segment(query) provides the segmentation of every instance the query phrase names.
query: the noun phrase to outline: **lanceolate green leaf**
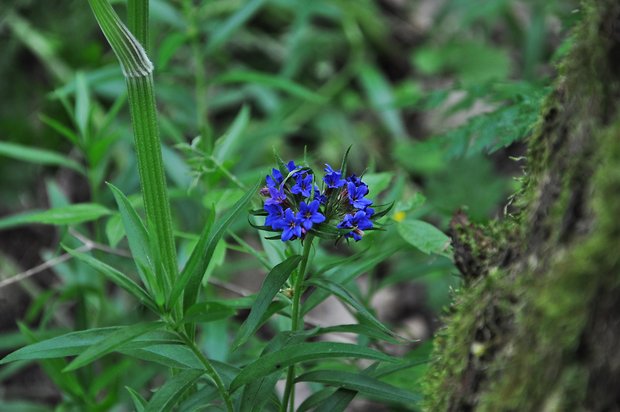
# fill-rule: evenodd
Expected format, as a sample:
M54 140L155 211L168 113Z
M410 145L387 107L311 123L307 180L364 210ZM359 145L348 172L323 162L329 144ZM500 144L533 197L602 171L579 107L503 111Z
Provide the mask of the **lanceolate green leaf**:
M143 412L147 402L146 401L139 393L130 387L126 386L125 387L125 388L129 393L133 403L136 412Z
M259 184L257 184L236 203L222 218L218 220L218 224L214 228L205 227L198 242L194 248L190 257L179 278L175 283L171 292L168 305L170 308L174 307L182 293L184 292L184 308L187 309L196 302L201 281L216 247L218 242L234 219L236 219L240 212L244 210L252 198L256 195Z
M324 98L310 90L290 80L280 77L271 75L264 73L252 71L232 71L216 78L213 82L220 83L243 83L260 84L279 89L291 95L302 99L311 101L316 103L320 103L324 102Z
M241 397L241 401L240 410L246 412L263 412L265 404L274 393L275 386L279 378L279 374L277 370L275 373L255 380L244 386L243 393ZM311 330L298 333L281 333L275 336L264 349L260 356L261 357L265 355L276 351L287 345L297 344L302 342L311 335Z
M163 294L163 286L154 275L156 266L150 248L148 233L137 213L125 195L116 187L108 183L117 203L131 252L142 280L149 290L156 294Z
M104 275L113 282L128 292L155 313L159 312L155 303L147 292L130 278L121 272L91 256L77 251L65 248L71 255L88 264Z
M82 203L41 211L32 211L5 217L0 220L0 230L27 224L31 224L36 223L41 224L60 225L77 224L95 220L111 213L108 209L100 205L91 203Z
M380 331L390 336L393 333L384 325L362 304L344 287L328 279L317 277L307 281L307 283L325 290L337 297L345 303L351 306L356 310L360 317Z
M37 164L67 167L80 173L85 174L84 168L77 162L61 154L47 150L32 148L13 143L4 142L0 142L0 156L4 156L19 160Z
M82 352L88 347L99 342L107 337L112 333L120 329L118 327L108 327L69 333L29 345L9 354L0 361L0 364L22 360L31 360L55 358L69 356L74 356Z
M186 390L190 388L205 372L204 370L192 369L188 369L179 373L167 381L155 394L145 407L145 412L157 412L170 411L172 408L179 400Z
M319 411L323 410L333 412L341 412L345 411L350 402L354 399L358 392L351 390L341 388L335 391L331 388L327 388L317 392L306 399L300 406L296 412L305 412L312 409L313 410Z
M286 260L273 268L267 276L260 289L255 302L247 319L241 326L232 346L236 348L244 344L259 326L264 313L266 312L273 299L281 288L292 272L298 265L301 260L301 256L295 255Z
M367 375L335 370L321 370L317 371L313 371L303 374L296 379L296 381L315 382L359 392L373 399L389 402L404 404L413 404L420 401L419 395L410 392L396 387L378 380ZM320 407L316 410L327 410Z
M246 366L232 382L230 388L231 392L248 383L254 380L281 370L284 371L288 366L302 362L321 359L349 357L371 359L393 362L397 361L397 359L374 350L361 346L350 344L326 342L314 342L310 343L302 343L288 346L274 352L264 355L260 358Z
M115 331L99 342L89 347L83 352L66 367L64 371L71 371L84 366L114 351L135 338L157 328L160 328L162 324L159 322L152 322L154 323L141 324L123 327Z
M326 270L317 272L318 273L324 272L323 276L331 280L336 283L345 284L369 270L395 253L396 249L392 248L373 254L369 251L364 259L360 259L361 254L357 254L353 257L344 261L340 264L332 265ZM302 313L306 314L329 296L329 292L320 289L313 292L306 300L303 305Z

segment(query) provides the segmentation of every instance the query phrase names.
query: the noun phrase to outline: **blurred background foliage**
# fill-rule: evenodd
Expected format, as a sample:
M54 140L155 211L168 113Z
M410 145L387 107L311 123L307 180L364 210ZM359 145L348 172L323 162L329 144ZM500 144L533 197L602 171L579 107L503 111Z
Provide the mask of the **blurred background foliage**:
M361 244L317 249L316 267L325 267L335 255L362 253L347 287L402 334L428 341L439 324L438 317L450 301L450 289L460 285L444 235L418 222L420 218L446 231L453 213L461 207L473 221L483 222L502 213L522 168L518 161L554 74L555 64L571 43L567 33L579 16L576 1L496 0L151 0L151 59L156 66L155 78L165 158L180 249L179 258L184 260L210 209L221 212L234 203L248 187L272 168L274 149L285 159L303 159L320 168L326 161L336 166L350 144L349 166L357 174L364 173L376 203L396 202L386 233L371 233ZM0 5L0 214L4 216L24 211L81 202L99 203L114 210L112 196L103 183L109 181L130 195L139 189L123 76L85 1L61 0L51 5L35 0L8 0ZM109 325L144 316L129 299L84 265L70 261L58 264L23 283L0 288L0 350L9 351L26 343L25 325L43 337L57 330ZM280 245L266 242L242 219L218 248L209 275L233 290L255 292L264 273L260 262L277 262ZM60 254L59 242L80 246L70 232L41 226L7 227L0 235L0 281ZM59 403L64 383L44 365L55 387L29 364L0 368L0 410L18 406L17 400ZM110 408L128 399L122 385L141 388L158 373L152 364L131 375L123 374L135 363L125 359L107 364L106 373L88 377L93 394ZM230 360L227 333L240 318L204 323L203 346L212 359ZM73 229L107 246L123 248L120 218L114 214L93 224ZM424 366L390 375L389 382L417 391ZM428 356L431 344L390 349L404 356ZM64 156L62 161L26 151L22 147L42 149ZM259 353L268 330L255 341L245 356ZM124 1L113 1L118 12L125 15ZM37 390L24 386L34 376ZM209 286L205 294L221 293L220 289ZM21 334L17 332L16 320L24 321ZM317 319L334 315L317 312ZM130 197L139 206L140 197Z

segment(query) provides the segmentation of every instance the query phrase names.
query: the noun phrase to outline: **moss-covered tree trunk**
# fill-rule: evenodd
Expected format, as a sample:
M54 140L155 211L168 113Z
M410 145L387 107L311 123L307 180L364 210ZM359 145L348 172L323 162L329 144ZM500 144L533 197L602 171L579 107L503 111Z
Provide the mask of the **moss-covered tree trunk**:
M432 365L426 383L428 411L620 411L620 0L589 0L581 6L582 20L574 35L574 46L561 67L553 92L542 111L540 121L529 142L527 169L522 188L514 200L514 215L485 227L475 227L462 215L455 216L452 226L457 262L466 280L447 319L447 326L439 335Z

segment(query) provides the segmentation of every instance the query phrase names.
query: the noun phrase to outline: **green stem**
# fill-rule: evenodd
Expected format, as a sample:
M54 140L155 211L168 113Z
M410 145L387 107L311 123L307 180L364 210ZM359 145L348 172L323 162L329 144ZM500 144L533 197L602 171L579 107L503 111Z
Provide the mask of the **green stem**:
M158 304L163 304L166 293L170 291L178 273L169 201L162 157L161 144L158 126L152 73L153 67L143 47L122 22L107 0L88 0L101 28L121 64L127 85L137 155L140 180L146 213L147 227L152 240L156 258L157 285L150 285L156 292ZM148 17L144 14L148 11L148 0L136 0L132 7L140 8L132 18L140 37L147 36ZM180 310L174 315L180 318Z
M149 33L149 0L127 0L127 15L128 27L137 40L143 45L144 49L148 51Z
M197 346L195 342L191 339L183 332L178 333L181 338L197 357L201 362L205 368L206 372L211 378L215 384L221 396L225 403L228 412L233 412L233 404L229 392L225 386L223 381L217 371L213 367L211 363L203 354Z
M291 317L292 322L291 331L295 332L303 328L304 324L301 314L301 298L303 294L303 286L313 238L313 234L307 234L305 240L303 252L298 273L294 281L293 292L292 312ZM286 382L280 412L285 412L290 401L290 410L294 411L294 390L295 366L291 365L288 369Z

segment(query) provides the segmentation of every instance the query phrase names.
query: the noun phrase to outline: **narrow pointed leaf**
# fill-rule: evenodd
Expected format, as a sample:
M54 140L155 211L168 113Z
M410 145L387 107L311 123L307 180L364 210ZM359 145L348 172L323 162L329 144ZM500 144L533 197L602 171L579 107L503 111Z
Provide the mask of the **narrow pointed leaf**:
M399 361L397 359L385 354L362 346L342 343L324 342L313 342L311 343L302 343L288 346L274 352L265 355L246 366L232 382L230 388L231 392L248 383L254 380L281 370L284 371L287 367L298 363L315 360L333 358L347 358L345 357L372 359L393 362Z
M190 257L180 276L175 282L169 298L168 306L173 307L183 292L184 300L184 308L188 308L196 302L201 282L218 242L225 232L228 227L246 207L251 200L256 194L260 183L258 183L250 190L220 219L218 224L214 228L205 227L198 242L194 248Z
M246 412L261 412L265 410L264 406L274 394L276 384L280 375L279 370L274 373L255 380L244 386L241 401L240 410ZM285 346L300 343L312 335L312 331L305 331L301 332L287 332L276 335L263 350L260 357L278 350Z
M85 171L84 167L75 161L61 154L47 150L28 147L13 143L5 142L0 142L0 156L4 156L23 161L36 164L45 165L60 166L69 168L78 172L85 175Z
M75 370L88 364L114 351L135 338L157 328L161 327L161 323L157 322L135 325L120 328L99 342L89 347L70 363L64 370L65 372Z
M149 295L144 289L123 273L101 261L91 256L71 249L65 248L69 254L86 263L101 273L114 283L125 290L136 298L151 310L157 313L159 312L155 303Z
M388 327L384 325L362 304L344 287L326 278L314 278L307 281L306 283L320 288L327 291L355 309L361 318L362 318L371 325L389 336L393 334Z
M297 382L315 382L346 389L352 391L356 391L370 398L388 402L404 404L413 404L419 402L421 398L418 394L413 393L378 380L368 375L335 370L321 370L317 371L313 371L303 374L296 379ZM319 406L316 410L327 410Z
M133 403L136 412L143 412L145 407L147 403L145 399L135 390L128 386L125 386L125 388L129 393Z
M3 364L14 361L25 360L48 359L69 356L74 356L82 352L88 347L97 343L109 336L114 332L120 329L119 327L107 327L105 328L92 329L70 333L28 345L18 350L13 352L0 360L0 364Z
M295 255L274 267L265 279L260 289L255 302L247 319L241 326L232 346L236 348L244 344L257 329L264 314L267 310L270 304L290 275L297 267L301 260L301 256Z
M352 400L354 399L358 392L352 390L341 388L335 391L331 388L327 388L314 394L303 402L298 409L297 412L304 412L312 409L318 411L344 412Z
M154 291L159 289L162 285L158 285L154 276L155 268L154 260L150 250L149 235L139 216L126 196L117 188L113 184L108 183L117 204L132 255L142 279L149 289Z
M36 223L40 224L61 225L77 224L95 220L111 213L108 209L98 204L88 203L83 203L79 204L74 204L67 206L50 209L43 211L31 211L6 217L0 219L0 230L27 224L31 224Z
M178 402L181 397L205 372L204 370L188 369L179 373L166 382L155 394L145 407L144 412L157 412L170 411L174 405Z

